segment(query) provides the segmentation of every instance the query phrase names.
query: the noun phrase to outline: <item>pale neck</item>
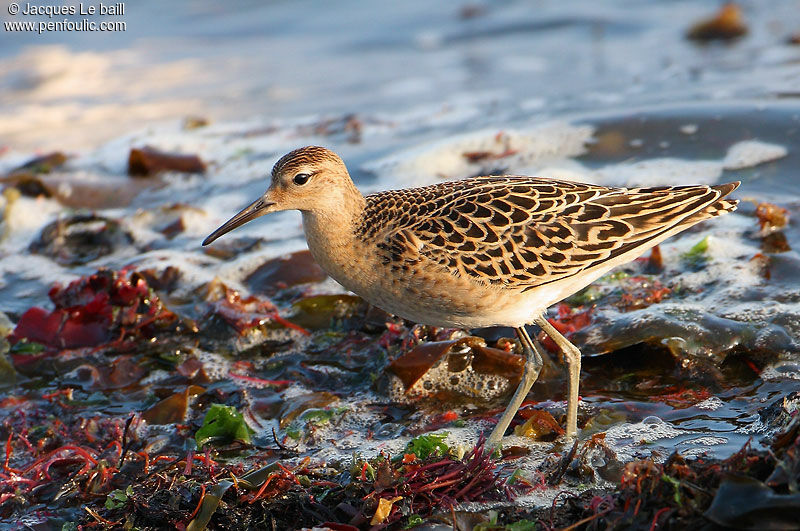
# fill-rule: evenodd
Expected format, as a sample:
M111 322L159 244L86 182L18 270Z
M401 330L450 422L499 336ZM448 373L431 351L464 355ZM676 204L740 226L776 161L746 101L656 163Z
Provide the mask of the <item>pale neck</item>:
M351 182L341 193L341 197L333 201L318 205L314 210L302 211L304 230L310 247L314 253L314 247L347 245L355 236L356 227L360 224L366 204L366 200L357 188Z

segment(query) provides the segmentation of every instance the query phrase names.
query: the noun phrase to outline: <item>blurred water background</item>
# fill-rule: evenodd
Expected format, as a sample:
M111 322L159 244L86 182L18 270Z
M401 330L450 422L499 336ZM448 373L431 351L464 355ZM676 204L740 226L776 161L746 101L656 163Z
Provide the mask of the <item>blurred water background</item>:
M125 32L0 32L0 138L7 147L31 149L83 149L155 122L199 114L217 121L258 117L291 119L328 113L429 114L450 113L454 128L462 128L467 118L472 129L483 125L506 126L510 119L542 120L575 112L630 108L639 105L727 100L741 98L796 99L800 82L799 50L786 41L797 32L799 5L795 0L755 1L742 3L749 34L734 43L700 45L684 38L691 24L715 12L720 1L636 1L632 0L559 2L542 0L485 2L387 2L239 1L235 2L142 0L124 3L125 15L96 19L126 22ZM3 21L47 21L61 18L11 16L5 7L0 15Z

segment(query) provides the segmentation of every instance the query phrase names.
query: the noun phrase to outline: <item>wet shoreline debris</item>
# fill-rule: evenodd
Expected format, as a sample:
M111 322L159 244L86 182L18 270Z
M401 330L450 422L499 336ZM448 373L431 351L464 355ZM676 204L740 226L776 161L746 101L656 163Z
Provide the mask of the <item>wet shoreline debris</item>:
M230 339L263 328L265 318L300 338L309 332L279 316L280 309L267 299L242 296L216 280L201 293L207 310L196 311L200 326L170 311L161 299L172 301L176 273L102 270L49 292L55 309L33 308L21 316L9 339L9 356L22 379L61 378L55 389L44 382L15 388L1 403L0 439L5 442L0 480L0 519L5 522L34 518L63 523L69 528L158 528L166 524L187 529L273 528L392 529L445 525L484 530L550 528L579 524L595 529L760 522L768 518L781 524L797 509L795 487L800 478L800 425L795 396L764 409L763 422L772 432L766 451L749 443L730 458L720 460L701 455L642 456L626 462L619 459L601 431L569 447L561 447L559 421L534 402L522 408L513 433L550 445L549 456L533 470L517 466L532 450L511 445L500 455L490 455L478 444L449 446L444 430L463 427L470 414L452 411L430 419L402 451L336 461L317 458L301 444L326 445L316 432L350 414L335 392L321 391L284 398L281 394L301 373L261 368L245 358L233 363L226 383L190 354L164 358L165 351L200 335L213 319L227 327ZM508 371L504 359L515 360L514 343L501 338L493 342L444 330L387 323L382 334L360 331L366 322L352 316L323 322L306 349L342 325L349 336L329 338L339 354L349 341L370 341L391 353L414 352L423 345L433 353L421 373L438 364L458 372L465 363L481 363L482 356L502 361L490 370ZM570 335L592 322L592 308L563 306L551 321ZM515 506L515 498L550 489L564 489L571 494L557 496L552 507L529 509ZM265 440L248 426L277 414L284 436ZM663 401L696 403L711 396L693 394L679 387L662 389ZM310 297L286 283L283 308ZM167 379L147 385L141 379L157 368L170 370ZM622 295L642 288L621 275ZM630 303L617 292L611 293L621 309ZM420 378L420 368L409 367L411 378ZM491 410L481 418L494 421ZM402 367L403 355L392 362ZM366 312L361 305L349 311ZM736 506L724 501L730 495Z
M688 436L666 449L633 425L681 431L738 392L745 396L764 384L771 399L786 390L765 375L782 361L781 351L750 331L758 325L705 314L696 319L668 312L707 286L685 285L675 278L704 274L717 263L718 243L701 233L617 270L560 304L548 320L563 333L608 354L584 360L585 395L579 418L584 439L568 445L562 439L564 379L555 345L544 343L553 358L516 417L503 454L488 455L479 438L495 422L504 393L513 386L522 358L510 330L455 330L413 325L372 308L356 296L326 291L327 277L306 251L270 260L242 278L243 293L218 278L193 286L179 264L160 269L103 269L50 290L51 307L34 307L5 319L0 384L6 393L0 401L0 525L38 525L43 528L208 529L274 528L387 529L450 527L488 531L581 526L585 528L669 528L762 523L771 518L781 526L796 509L799 435L795 396L758 411L756 404L746 410L759 418L744 427L768 435L723 460L710 456L720 441L682 446ZM94 252L109 253L130 242L95 240L115 236L112 219L81 213L41 232L41 252L66 264L90 264ZM737 258L737 264L765 257L764 271L788 253L793 228L787 208L763 203L753 206L751 229L743 233L762 253ZM203 258L229 263L263 243L259 238L244 238ZM187 231L180 217L173 224L153 226L168 239ZM504 150L471 154L479 161L506 157ZM615 333L608 320L621 321L632 315L623 335ZM701 427L695 440L715 438ZM739 447L745 434L729 434ZM183 205L168 207L180 216Z

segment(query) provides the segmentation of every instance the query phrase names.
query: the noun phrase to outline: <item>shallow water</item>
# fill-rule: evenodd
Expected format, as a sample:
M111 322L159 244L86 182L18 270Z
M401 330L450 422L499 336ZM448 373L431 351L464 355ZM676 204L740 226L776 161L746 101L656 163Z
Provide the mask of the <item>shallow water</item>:
M428 116L436 118L431 130L384 143L371 141L371 149L395 148L442 136L445 131L471 130L482 126L507 127L512 120L539 121L577 111L628 108L635 105L722 100L737 98L796 99L800 51L786 42L799 25L796 3L776 1L742 6L750 34L733 44L698 45L683 38L692 23L710 14L716 6L685 0L666 3L617 0L608 2L509 1L500 3L435 3L414 0L398 4L367 7L355 0L331 4L306 1L237 2L235 9L210 0L163 2L144 0L126 7L127 31L102 34L79 32L24 33L0 32L0 139L11 148L85 149L159 121L178 120L190 114L220 120L264 118L268 120L352 113ZM2 21L21 20L1 11Z
M399 452L413 434L437 427L436 415L453 410L464 425L444 424L452 443L473 444L502 400L458 397L440 404L424 400L397 405L386 363L405 351L380 314L364 326L364 309L351 299L336 299L347 318L316 317L297 303L313 295L344 293L336 283L311 274L310 283L284 289L273 287L287 272L259 281L249 276L267 260L305 248L299 215L286 212L253 222L222 239L223 258L203 252L202 238L264 190L271 165L287 150L305 144L324 144L342 153L357 184L366 192L490 173L534 174L624 187L741 181L739 210L662 243L663 271L648 274L645 261L622 267L629 277L606 277L570 306L593 305L590 324L572 337L585 353L580 420L584 438L600 430L621 458L670 454L727 456L771 431L758 411L797 388L800 374L800 236L795 218L781 232L786 242L778 249L759 230L755 204L773 202L795 216L800 206L800 102L797 98L800 48L785 44L785 34L800 28L799 11L781 3L745 9L752 35L735 44L699 46L683 40L684 29L708 7L684 1L631 7L625 2L583 5L579 16L557 3L509 2L464 19L456 5L415 6L413 2L370 11L297 3L252 4L222 12L212 3L176 3L150 27L146 22L157 4L141 1L129 15L130 32L114 36L107 51L86 35L19 37L0 32L0 138L10 149L0 151L0 175L46 148L70 151L68 163L41 179L54 197L3 196L3 237L0 243L0 307L14 323L31 306L53 307L46 296L53 282L66 283L102 268L181 272L175 287L158 292L171 310L208 328L185 344L158 346L134 360L144 373L121 390L68 359L37 375L21 370L8 395L32 395L72 387L85 415L124 418L130 410L145 411L175 390L175 358L195 357L203 363L213 392L236 394L261 446L272 444L272 429L299 431L298 450L319 459L348 459L351 453ZM234 289L272 299L281 316L312 329L312 336L278 326L239 336L215 319L206 319L205 286L215 278ZM98 257L78 260L30 248L50 222L88 211L117 222L113 237ZM209 164L205 175L169 173L139 181L126 176L128 151L145 145L198 155ZM562 414L564 382L556 371L531 390L532 407ZM512 436L508 442L534 447L519 467L532 471L557 446ZM659 303L623 304L621 294L642 297L657 283L670 291ZM337 410L335 421L308 429L306 411ZM174 424L142 426L141 436L175 438ZM211 125L187 130L180 122L188 113L212 117ZM511 330L474 331L492 345ZM472 161L464 152L513 153ZM267 385L239 377L243 374L289 384ZM686 258L708 236L701 259ZM117 363L105 358L90 361L100 367ZM78 83L93 64L91 83Z

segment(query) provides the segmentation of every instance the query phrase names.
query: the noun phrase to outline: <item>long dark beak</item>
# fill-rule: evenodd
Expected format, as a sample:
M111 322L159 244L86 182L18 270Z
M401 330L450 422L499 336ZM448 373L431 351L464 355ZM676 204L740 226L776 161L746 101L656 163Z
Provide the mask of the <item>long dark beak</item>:
M209 244L218 238L246 223L268 213L268 208L276 203L266 201L263 196L246 207L217 229L202 242L203 247Z

